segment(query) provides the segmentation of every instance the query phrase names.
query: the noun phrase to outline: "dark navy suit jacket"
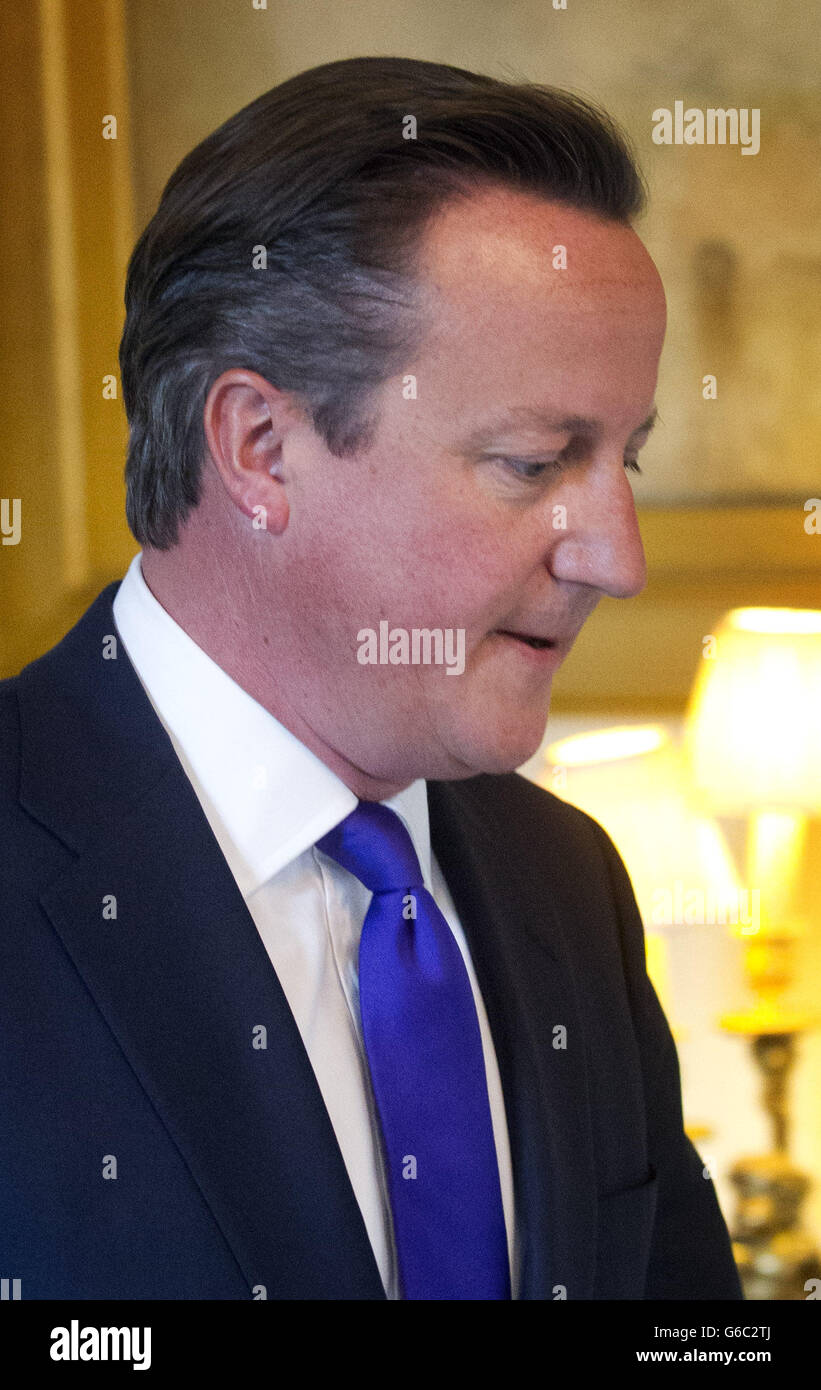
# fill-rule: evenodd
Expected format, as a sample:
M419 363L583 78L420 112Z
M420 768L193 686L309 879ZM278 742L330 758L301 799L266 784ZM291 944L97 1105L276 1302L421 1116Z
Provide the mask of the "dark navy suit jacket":
M380 1299L385 1296L365 1228L316 1079L276 974L182 766L120 643L116 659L104 659L105 639L115 634L112 583L59 645L0 686L0 843L3 855L0 947L0 1275L21 1279L22 1299L252 1299ZM586 815L514 774L428 784L432 842L465 929L490 1022L506 1104L521 1243L522 1299L739 1299L742 1294L712 1183L682 1128L679 1070L673 1039L645 970L642 926L625 868L604 831ZM267 1050L251 1047L252 1028L267 1027Z

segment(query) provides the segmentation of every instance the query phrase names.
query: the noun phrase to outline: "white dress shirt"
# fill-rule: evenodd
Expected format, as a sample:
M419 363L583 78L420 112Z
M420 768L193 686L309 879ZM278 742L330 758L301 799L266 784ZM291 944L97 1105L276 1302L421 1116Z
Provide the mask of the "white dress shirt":
M355 808L358 798L330 769L227 674L188 635L153 596L142 576L139 553L134 558L114 600L114 617L122 643L192 785L258 931L293 1014L326 1105L389 1299L399 1297L391 1214L376 1114L362 1038L358 996L358 944L371 894L360 881L315 847L315 842ZM481 1032L515 1298L516 1253L511 1162L504 1104L496 1057L469 950L443 875L431 851L426 784L421 778L384 803L399 813L413 841L425 883L449 923L463 955L473 991Z

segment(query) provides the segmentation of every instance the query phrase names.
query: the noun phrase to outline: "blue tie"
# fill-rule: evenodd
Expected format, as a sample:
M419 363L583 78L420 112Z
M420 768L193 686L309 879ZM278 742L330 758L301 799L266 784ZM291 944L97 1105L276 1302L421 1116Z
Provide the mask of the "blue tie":
M349 816L319 841L317 847L357 877L373 895L363 925L359 953L359 991L363 1036L382 1133L403 1297L412 1300L494 1300L511 1298L505 1223L478 1019L468 975L458 944L424 882L411 838L397 814L379 802L361 802Z

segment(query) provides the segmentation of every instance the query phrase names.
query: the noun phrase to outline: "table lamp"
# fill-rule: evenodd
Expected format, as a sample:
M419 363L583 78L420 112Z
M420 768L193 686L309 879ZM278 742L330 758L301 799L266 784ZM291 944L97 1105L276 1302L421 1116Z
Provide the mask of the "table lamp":
M800 1227L799 1209L810 1183L788 1158L788 1078L794 1057L796 1037L817 1021L809 1011L787 1007L782 998L794 979L793 946L803 927L793 910L808 817L821 814L821 611L783 608L740 608L727 613L707 645L688 711L685 747L697 806L715 816L742 817L747 821L746 879L759 900L758 922L734 928L746 942L745 971L756 1000L752 1008L722 1017L721 1026L728 1032L747 1037L763 1080L763 1103L772 1127L772 1150L769 1154L740 1159L730 1174L739 1195L734 1248L747 1298L804 1299L806 1280L821 1276L821 1267L811 1239Z

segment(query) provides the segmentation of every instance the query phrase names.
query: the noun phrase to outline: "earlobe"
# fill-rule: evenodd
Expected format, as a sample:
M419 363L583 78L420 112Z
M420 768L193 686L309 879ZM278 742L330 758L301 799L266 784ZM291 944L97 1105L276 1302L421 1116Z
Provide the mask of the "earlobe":
M290 508L287 492L281 477L281 463L273 462L265 471L249 475L244 489L234 498L235 504L256 530L263 530L271 534L278 535L285 531L290 517ZM266 482L266 471L273 480L273 485Z

